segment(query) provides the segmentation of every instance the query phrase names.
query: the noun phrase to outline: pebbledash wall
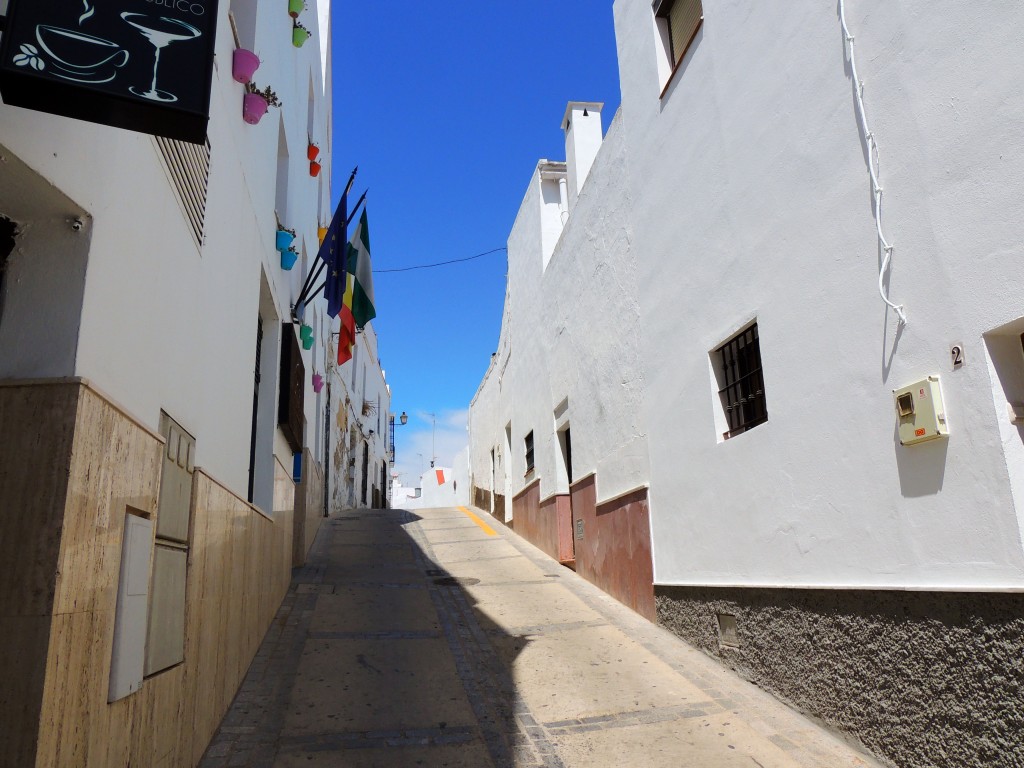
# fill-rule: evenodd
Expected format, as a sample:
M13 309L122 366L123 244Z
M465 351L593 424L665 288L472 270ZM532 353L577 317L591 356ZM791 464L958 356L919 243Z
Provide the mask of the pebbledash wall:
M562 229L544 237L543 169L533 178L509 242L508 296L499 347L470 409L473 502L503 518L532 515L559 486L561 407L568 398L574 476L594 476L597 508L605 499L646 497L656 620L797 707L824 720L896 766L1009 766L1023 763L1024 654L1024 431L1008 404L1024 404L1024 303L1017 269L1024 253L1024 222L1015 212L1024 189L1020 129L1024 108L1015 88L1024 73L1012 31L1024 21L1024 10L1007 2L982 3L960 19L952 2L845 0L870 128L879 148L885 231L895 245L884 286L910 319L902 326L877 294L880 261L865 145L838 5L810 1L758 4L705 1L702 24L678 68L667 67L652 5L619 0L614 4L622 104ZM758 323L768 421L725 440L715 350L754 322ZM940 377L951 436L915 446L899 445L892 391L931 375ZM627 579L606 581L624 559L604 557L605 572L588 575L622 600ZM533 430L536 468L524 477L524 435ZM590 530L585 518L575 557L580 571ZM953 368L952 346L964 349L964 364ZM614 534L623 543L643 526Z
M249 0L222 0L219 8L209 134L209 172L193 165L185 175L207 190L202 236L194 237L185 203L175 193L173 166L164 158L182 148L144 135L0 105L0 219L15 225L14 249L0 251L0 427L8 437L0 450L0 634L3 638L0 720L7 743L0 765L188 766L197 764L287 590L293 562L301 562L322 517L325 403L311 388L312 373L325 374L330 330L321 300L310 304L305 317L317 337L312 350L301 352L304 372L303 482L293 481L293 449L277 425L282 338L298 333L290 309L318 247L317 228L330 219L330 117L329 8L312 1L301 19L313 36L303 48L292 46L292 22L283 8ZM158 521L161 484L169 454L187 474L188 535L170 548L186 551L183 661L146 677L136 691L108 705L126 515ZM284 104L253 127L242 122L242 86L231 78L232 53L238 43L258 52L262 61L254 81L276 91ZM274 243L277 221L298 231L299 265L285 272ZM309 137L320 146L321 175L311 178L306 154ZM191 450L178 432L167 433L164 412L195 440ZM153 541L144 571L156 574ZM262 320L262 343L257 356L257 320ZM254 459L252 504L249 489L251 455Z

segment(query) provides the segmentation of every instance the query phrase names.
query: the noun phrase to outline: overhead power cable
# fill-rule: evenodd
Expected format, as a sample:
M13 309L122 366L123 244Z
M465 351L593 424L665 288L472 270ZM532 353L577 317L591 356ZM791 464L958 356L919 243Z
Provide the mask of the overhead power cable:
M393 273L441 267L453 264L471 261L498 252L507 251L507 247L501 247L466 258L452 260L431 264L420 265L402 268L373 270L374 274L385 273Z

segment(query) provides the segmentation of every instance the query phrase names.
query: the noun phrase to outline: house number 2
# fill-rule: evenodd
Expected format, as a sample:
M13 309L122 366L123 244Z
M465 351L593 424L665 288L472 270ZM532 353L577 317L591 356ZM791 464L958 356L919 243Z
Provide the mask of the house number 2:
M958 343L951 346L950 350L952 369L956 370L963 366L965 361L964 356L963 345Z

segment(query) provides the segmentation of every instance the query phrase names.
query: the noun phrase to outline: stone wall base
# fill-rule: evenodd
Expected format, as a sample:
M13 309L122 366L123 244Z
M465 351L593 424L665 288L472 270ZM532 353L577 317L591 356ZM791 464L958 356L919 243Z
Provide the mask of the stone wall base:
M1024 764L1024 594L860 590L655 587L658 622L685 640L725 662L738 673L809 715L815 716L895 765L919 768L991 768ZM718 614L735 617L735 632L730 637L728 619L722 636Z

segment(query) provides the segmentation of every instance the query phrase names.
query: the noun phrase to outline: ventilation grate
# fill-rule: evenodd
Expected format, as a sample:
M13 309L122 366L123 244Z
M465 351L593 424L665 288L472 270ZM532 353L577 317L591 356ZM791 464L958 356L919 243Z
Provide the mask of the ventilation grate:
M202 248L211 150L209 140L203 146L156 136L156 141L174 187L176 195L189 222L196 245Z

